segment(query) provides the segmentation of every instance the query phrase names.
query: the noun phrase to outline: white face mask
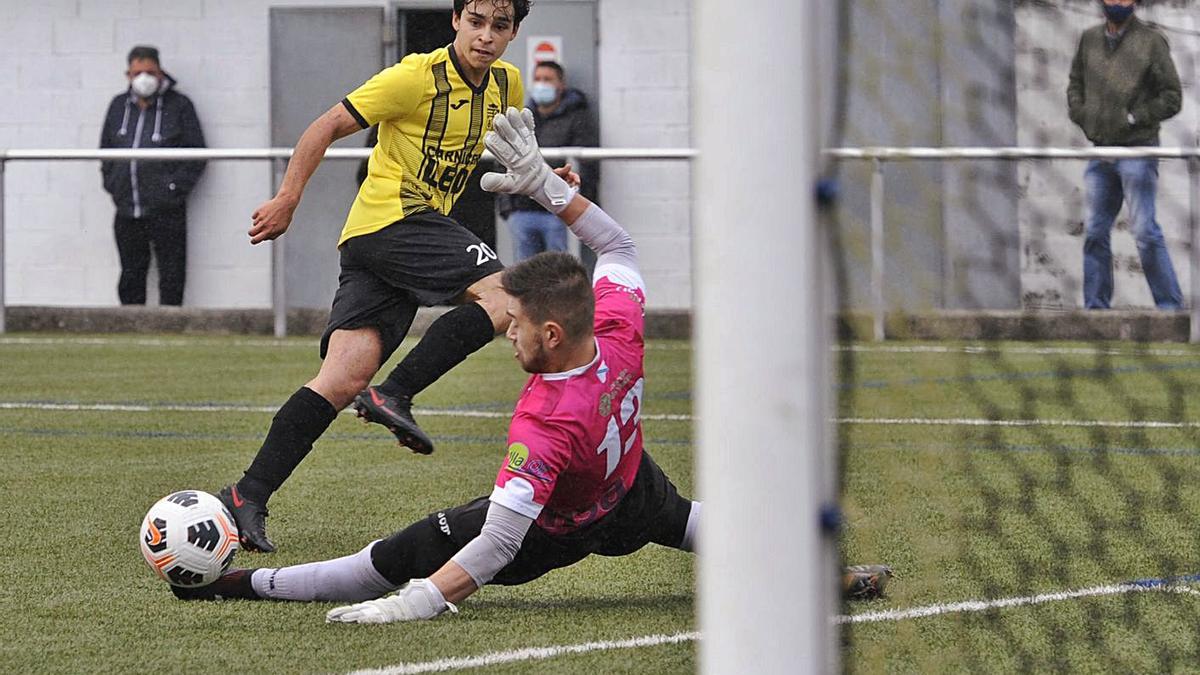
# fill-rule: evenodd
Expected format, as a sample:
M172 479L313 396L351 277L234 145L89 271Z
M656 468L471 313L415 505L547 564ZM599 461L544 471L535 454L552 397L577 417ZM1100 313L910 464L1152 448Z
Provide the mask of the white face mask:
M131 88L134 94L142 98L148 98L155 94L159 88L159 79L150 73L142 72L131 80Z
M558 95L558 91L555 86L547 82L533 82L530 88L530 95L533 101L538 105L544 106L552 104L556 99Z

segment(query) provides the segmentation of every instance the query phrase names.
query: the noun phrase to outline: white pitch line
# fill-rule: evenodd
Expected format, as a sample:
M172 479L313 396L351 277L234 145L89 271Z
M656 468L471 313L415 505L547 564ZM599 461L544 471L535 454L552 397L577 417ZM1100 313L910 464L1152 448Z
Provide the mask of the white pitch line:
M995 420L979 418L833 418L834 423L853 425L1021 427L1072 427L1095 428L1181 429L1200 428L1200 422L1134 421L1106 420ZM19 401L0 402L0 410L40 410L122 412L217 412L272 413L277 411L278 406L264 406L209 404L153 404L75 403L62 403ZM508 419L512 414L507 412L448 409L431 409L417 408L414 412L422 416L463 418ZM691 414L644 414L641 419L656 421L691 421L695 419ZM353 410L345 409L342 414L354 414Z
M102 403L60 403L9 401L0 403L0 410L89 411L110 412L220 412L263 413L275 413L279 406L264 406L209 404L124 404ZM511 417L511 413L506 412L445 409L429 409L417 408L413 412L418 415L436 417L507 419ZM693 416L684 414L645 414L640 417L645 420L664 421L690 421ZM348 408L342 411L343 414L356 414L354 410Z
M0 336L0 346L51 346L62 345L85 346L114 346L169 347L187 348L201 346L276 347L315 348L318 336L298 336L291 338L243 338L228 340L198 337L162 338L104 337L26 337ZM686 351L691 349L690 343L680 340L652 341L646 344L647 350L662 351ZM412 342L416 337L407 339Z
M695 641L701 639L701 633L694 631L665 635L653 635L616 641L604 641L503 651L468 657L453 657L424 662L404 663L387 667L354 671L351 675L410 675L422 673L443 672L518 662L549 659L565 655L607 650L636 648ZM1098 597L1137 592L1165 592L1200 596L1200 591L1187 586L1173 585L1148 586L1140 584L1124 583L1027 596L936 604L906 609L875 611L833 617L834 624L849 624L907 620L956 613L976 612L1006 608L1042 604L1089 597Z
M56 338L0 337L0 345L39 346L71 345L76 346L127 346L150 347L189 347L205 346L296 347L313 348L316 344L316 338L306 339L277 339L271 338L222 340L210 338L104 338L78 337Z
M1200 356L1200 352L1194 350L1172 349L1125 350L1109 348L1036 347L958 346L914 345L893 346L881 345L839 345L832 348L836 351L847 351L859 353L881 353L914 354L926 353L939 354L998 355L1070 355L1093 356L1126 356L1131 357L1148 356L1171 357L1193 357Z
M862 425L905 425L928 426L968 426L991 427L1059 427L1106 428L1163 429L1183 429L1200 428L1200 422L1133 421L1105 420L1020 419L1016 420L996 420L976 418L839 418L835 420L839 424Z
M885 621L895 621L934 616L951 613L976 612L994 609L1047 603L1089 597L1123 594L1133 592L1165 592L1200 595L1200 591L1184 586L1174 586L1170 585L1150 586L1126 583L1101 586L1075 590L1041 594L1031 596L1002 598L993 600L974 600L944 604L937 604L907 609L873 611L835 617L835 624L867 623Z
M581 644L531 648L487 653L479 656L449 658L433 661L414 663L405 663L383 668L354 671L353 675L406 675L476 668L516 662L547 659L570 654L579 654L606 650L638 648L695 641L701 636L698 632L684 632L671 635L652 635L624 640L591 642Z

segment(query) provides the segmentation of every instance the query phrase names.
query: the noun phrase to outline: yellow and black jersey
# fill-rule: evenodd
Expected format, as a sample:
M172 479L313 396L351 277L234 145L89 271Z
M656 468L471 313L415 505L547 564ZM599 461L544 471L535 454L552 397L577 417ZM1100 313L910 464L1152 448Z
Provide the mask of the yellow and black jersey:
M362 185L347 217L338 245L355 236L372 233L406 217L431 210L448 215L484 150L483 135L490 129L493 117L508 107L523 107L524 91L517 67L497 59L479 87L472 86L463 74L452 45L424 54L407 55L401 62L378 73L343 99L343 105L364 128L379 124L379 140L368 162L368 176Z

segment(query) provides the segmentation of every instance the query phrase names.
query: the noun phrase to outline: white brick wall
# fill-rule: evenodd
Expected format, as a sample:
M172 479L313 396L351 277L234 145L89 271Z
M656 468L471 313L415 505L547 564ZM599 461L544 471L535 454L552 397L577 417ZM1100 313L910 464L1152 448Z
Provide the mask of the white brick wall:
M690 147L690 16L688 3L629 0L601 0L598 7L600 30L599 74L601 135L602 145L613 147ZM600 193L603 205L638 241L644 276L648 286L648 304L653 309L691 307L691 274L690 165L684 162L607 162Z
M133 44L148 43L159 47L165 69L179 80L179 89L194 101L210 148L265 147L269 142L269 8L274 5L383 5L385 0L4 0L0 33L0 147L96 148L104 114L111 98L124 89L125 54ZM113 208L101 188L97 162L8 163L6 167L6 303L14 305L114 306L119 268L111 227ZM627 147L685 147L690 145L688 48L690 32L688 3L648 3L637 0L599 0L600 92L603 145ZM211 162L190 201L187 305L206 307L268 307L270 302L269 247L249 247L245 234L252 209L268 195L267 165L248 162ZM623 162L607 165L603 188L604 205L644 243L643 260L653 308L690 307L690 175L686 162ZM429 0L401 0L400 6L431 7Z

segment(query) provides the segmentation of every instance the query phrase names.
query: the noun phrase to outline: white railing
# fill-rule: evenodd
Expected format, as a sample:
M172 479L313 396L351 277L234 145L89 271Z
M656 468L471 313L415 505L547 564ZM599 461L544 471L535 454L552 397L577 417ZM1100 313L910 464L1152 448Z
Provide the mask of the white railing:
M885 310L883 293L884 237L883 207L885 191L883 167L886 162L903 161L916 161L1068 159L1127 159L1145 157L1188 160L1189 186L1189 229L1191 245L1189 250L1190 288L1190 342L1200 342L1200 148L1170 147L1038 148L1014 147L966 147L944 148L918 147L870 147L864 148L838 148L825 150L826 157L843 160L864 160L874 162L870 192L872 333L875 340L883 340L885 336Z
M886 162L986 160L1055 160L1116 159L1146 157L1188 160L1189 184L1190 280L1190 337L1192 342L1200 342L1200 148L1174 147L1039 148L1016 147L866 147L828 149L823 153L830 159L849 161L871 161L874 169L870 189L870 216L872 263L870 288L873 334L876 340L884 340L884 232L883 209L885 190L883 168ZM6 163L12 161L75 161L118 160L161 161L198 160L271 161L273 167L268 194L274 194L288 158L292 155L292 148L262 148L258 149L144 149L134 150L96 149L18 149L0 150L0 334L5 331L4 278L4 171ZM691 160L698 155L693 148L607 148L561 147L542 149L548 159L587 160ZM283 238L272 241L272 303L275 335L286 335L286 299L283 278ZM324 156L334 160L359 160L367 158L372 150L368 148L332 148ZM490 162L491 155L485 152L483 159Z
M187 149L0 149L0 334L6 331L4 242L5 238L4 203L5 165L11 161L80 161L113 160L163 161L199 160L271 161L269 195L275 194L288 159L292 156L293 148L228 149ZM559 147L542 149L542 154L549 159L566 159L573 162L581 160L684 160L693 158L696 153L690 149L672 149ZM282 337L287 334L286 319L287 306L284 279L284 250L286 238L273 240L271 256L272 302L275 336ZM372 152L371 148L330 148L325 155L326 160L360 160L368 158ZM483 161L492 161L490 153L484 152Z

